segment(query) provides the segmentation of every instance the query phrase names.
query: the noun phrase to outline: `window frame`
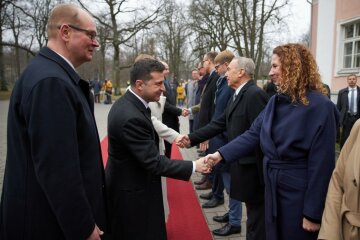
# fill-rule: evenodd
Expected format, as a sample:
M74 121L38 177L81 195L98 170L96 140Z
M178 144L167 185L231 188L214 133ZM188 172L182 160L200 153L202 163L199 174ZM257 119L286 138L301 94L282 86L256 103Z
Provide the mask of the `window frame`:
M356 23L359 29L360 27L360 15L359 17L353 18L347 21L344 21L337 24L337 55L335 75L339 76L340 75L345 75L353 73L358 74L360 71L360 66L358 67L354 67L355 61L355 55L359 55L354 53L355 49L355 42L359 42L359 49L360 47L360 35L358 36L353 36L352 38L346 39L345 36L345 27L353 24L355 26L354 31L353 29L355 35L356 31ZM352 47L351 62L352 66L349 68L345 68L345 44L351 42L353 42Z

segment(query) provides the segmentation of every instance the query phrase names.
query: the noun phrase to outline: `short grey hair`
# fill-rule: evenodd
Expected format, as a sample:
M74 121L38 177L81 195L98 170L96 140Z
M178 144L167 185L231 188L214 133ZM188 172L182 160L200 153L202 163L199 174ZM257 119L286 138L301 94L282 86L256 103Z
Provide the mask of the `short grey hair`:
M236 60L237 64L238 70L243 69L244 69L246 74L253 79L255 71L255 66L254 62L251 58L241 57L235 57L234 59Z

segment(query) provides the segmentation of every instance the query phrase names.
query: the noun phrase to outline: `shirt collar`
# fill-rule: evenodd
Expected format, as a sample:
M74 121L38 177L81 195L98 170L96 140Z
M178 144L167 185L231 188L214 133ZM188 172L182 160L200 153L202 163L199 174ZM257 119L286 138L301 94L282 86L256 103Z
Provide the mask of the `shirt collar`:
M53 51L65 60L72 68L76 71L75 67L73 65L69 60L59 53L53 50Z
M235 92L235 95L238 95L240 91L243 87L248 81L245 82L238 87Z
M127 89L138 98L144 105L147 110L148 107L148 103L143 99L135 93L133 92L131 88Z

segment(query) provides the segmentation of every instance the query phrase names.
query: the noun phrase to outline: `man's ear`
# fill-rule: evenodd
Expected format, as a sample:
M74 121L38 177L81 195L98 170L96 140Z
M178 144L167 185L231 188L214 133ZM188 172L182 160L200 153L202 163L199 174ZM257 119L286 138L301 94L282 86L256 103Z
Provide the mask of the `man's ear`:
M63 25L60 27L60 31L61 37L64 41L68 41L70 37L70 33L69 28L67 25Z
M144 82L141 80L136 80L135 83L135 87L136 89L142 91L140 90L144 90L143 89Z

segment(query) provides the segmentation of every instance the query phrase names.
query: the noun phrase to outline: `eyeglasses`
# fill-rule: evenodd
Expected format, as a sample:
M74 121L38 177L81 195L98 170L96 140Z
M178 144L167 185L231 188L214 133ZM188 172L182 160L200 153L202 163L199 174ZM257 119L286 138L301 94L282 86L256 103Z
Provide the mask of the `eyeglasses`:
M225 63L223 63L215 65L215 68L217 71L219 67Z
M95 40L96 40L97 34L95 31L93 31L85 29L69 24L68 25L69 27L77 31L84 32L92 41ZM62 28L60 27L62 26L58 26L58 29Z

